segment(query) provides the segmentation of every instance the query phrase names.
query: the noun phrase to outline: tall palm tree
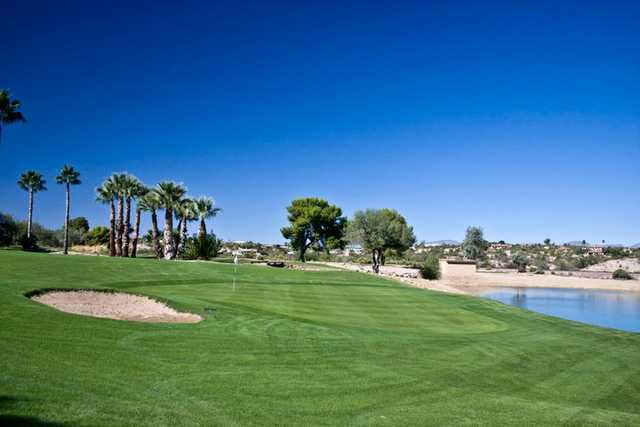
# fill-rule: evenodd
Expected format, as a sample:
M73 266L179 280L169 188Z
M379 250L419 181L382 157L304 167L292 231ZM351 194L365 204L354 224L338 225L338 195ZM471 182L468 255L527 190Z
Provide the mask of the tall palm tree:
M9 91L5 89L0 89L0 143L1 141L3 125L7 125L20 122L26 122L26 120L21 112L17 111L21 106L20 101L15 99L12 100Z
M199 234L199 240L205 240L207 232L205 219L212 218L216 216L223 209L215 207L215 202L212 198L206 197L201 197L194 200L195 208L198 217L200 221Z
M135 224L133 241L132 242L131 257L134 258L137 256L137 247L139 239L140 233L140 229L141 213L142 209L141 204L142 200L146 194L150 191L142 182L138 182L137 186L133 192L132 197L134 197L136 201L136 217Z
M32 170L29 170L22 174L18 182L17 183L20 188L28 192L29 196L27 231L27 237L30 238L31 236L32 225L33 209L34 194L38 192L47 190L46 185L46 181L40 173Z
M127 173L116 173L110 178L114 186L118 202L117 211L116 240L115 244L116 256L122 256L123 252L123 247L124 221L124 193L126 188L127 178Z
M56 179L57 184L65 184L66 202L64 232L64 241L63 252L66 256L68 254L69 240L69 230L70 208L70 185L78 185L82 182L79 180L80 173L71 166L67 165L64 165Z
M188 230L188 222L193 221L197 218L194 201L188 198L184 198L174 212L179 221L177 231L178 229L178 234L177 253L181 256L184 252Z
M123 228L123 234L124 242L122 252L122 256L127 257L129 256L131 225L131 202L139 188L141 183L134 175L126 174L123 184L122 191L122 196L125 200L126 206L126 210Z
M116 223L115 204L115 200L117 197L116 185L111 178L105 181L101 186L96 189L96 200L103 203L110 205L110 219L109 242L110 256L116 256Z
M162 248L159 242L159 234L157 216L157 210L163 207L156 191L151 189L150 191L138 200L138 207L142 210L151 213L152 231L151 229L152 235L153 246L157 257L159 258L163 257Z
M169 181L164 181L159 183L156 190L162 206L165 210L165 223L163 232L164 248L164 259L175 259L176 255L176 251L175 242L173 236L173 210L177 207L187 191L185 187L181 184Z

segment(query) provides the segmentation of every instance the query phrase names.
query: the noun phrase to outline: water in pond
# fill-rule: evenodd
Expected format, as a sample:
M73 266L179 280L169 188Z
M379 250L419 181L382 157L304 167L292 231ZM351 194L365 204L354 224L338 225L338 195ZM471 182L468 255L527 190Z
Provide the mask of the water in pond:
M595 290L542 288L502 288L485 291L479 295L515 306L545 314L599 326L634 332L640 332L640 292L611 291Z

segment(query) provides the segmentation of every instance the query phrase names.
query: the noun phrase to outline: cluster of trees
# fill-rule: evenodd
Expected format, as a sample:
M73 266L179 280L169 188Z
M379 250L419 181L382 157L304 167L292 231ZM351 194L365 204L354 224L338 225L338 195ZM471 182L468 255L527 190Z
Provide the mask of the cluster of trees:
M28 193L28 210L26 230L26 234L23 239L23 246L31 248L36 247L36 237L32 234L33 216L34 198L36 193L47 190L46 181L41 173L33 170L28 170L21 175L17 183L20 188ZM65 164L56 177L56 183L64 186L65 190L65 212L64 233L63 250L66 255L68 253L69 241L70 199L70 189L71 185L77 185L81 183L79 178L80 174L71 166Z
M394 210L388 209L371 209L356 212L352 221L342 215L342 211L339 207L329 204L326 200L315 198L295 199L287 209L290 226L281 229L282 235L289 240L291 245L298 253L300 261L304 262L306 250L311 249L328 253L330 249L343 248L347 242L361 245L364 249L372 254L373 269L377 274L381 265L384 265L386 254L390 251L401 253L407 250L415 243L416 239L412 228L401 214Z
M184 254L188 239L188 222L200 220L198 242L193 244L199 249L201 258L207 258L211 253L211 237L207 233L205 220L215 216L222 210L215 206L213 199L208 197L192 198L186 197L187 189L184 185L169 181L160 182L155 188L149 188L133 175L126 173L116 173L104 181L102 185L96 189L97 201L109 205L110 211L109 246L111 256L136 257L140 234L140 225L142 212L150 213L151 220L151 241L154 252L158 258L173 259ZM158 224L158 214L159 210L164 210L164 224L161 240ZM133 203L135 203L135 219L132 227L132 218ZM178 223L174 230L174 216Z

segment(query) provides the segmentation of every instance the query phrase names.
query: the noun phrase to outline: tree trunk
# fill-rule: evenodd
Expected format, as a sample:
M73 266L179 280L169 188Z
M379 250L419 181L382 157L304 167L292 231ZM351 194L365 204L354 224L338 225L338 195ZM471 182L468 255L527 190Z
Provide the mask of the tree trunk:
M162 249L159 240L159 234L157 218L157 213L155 209L151 213L152 227L152 238L154 250L158 258L162 258Z
M28 213L27 232L27 237L29 238L31 237L32 225L33 205L33 191L31 188L29 191Z
M372 260L373 264L372 269L375 274L379 274L380 268L380 260L382 251L379 249L373 249L372 254Z
M175 258L175 244L173 236L173 213L171 208L165 208L165 224L163 233L164 245L164 259L171 260Z
M206 229L206 225L205 220L203 217L200 221L199 232L199 236L198 236L200 240L204 240L206 237L207 232Z
M131 256L132 258L136 258L137 254L137 247L139 239L140 226L141 216L141 211L138 207L136 210L136 219L134 233L134 237L132 243Z
M186 247L187 233L187 226L188 228L187 222L188 222L186 218L182 218L181 230L180 235L181 235L180 242L178 246L178 253L179 255L183 255Z
M109 240L109 244L110 256L116 256L115 231L116 225L115 208L115 204L113 199L111 199L110 206L110 225Z
M126 200L126 212L124 224L124 229L123 236L124 240L123 251L123 257L129 257L130 236L131 226L130 219L131 221L131 197L127 195Z
M180 254L181 248L181 231L183 219L183 217L180 217L176 228L177 234L178 235L174 237L175 241L176 251L177 254Z
M118 216L117 223L116 246L116 256L122 256L123 243L122 238L123 238L124 226L123 209L124 209L122 196L118 195Z
M63 252L66 256L68 254L69 240L69 231L70 209L70 187L69 183L66 183L66 208L65 213L64 236L64 241Z

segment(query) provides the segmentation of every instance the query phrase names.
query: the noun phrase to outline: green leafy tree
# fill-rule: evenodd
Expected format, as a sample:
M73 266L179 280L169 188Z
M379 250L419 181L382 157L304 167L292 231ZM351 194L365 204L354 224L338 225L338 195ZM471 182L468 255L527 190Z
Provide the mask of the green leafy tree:
M483 258L489 245L487 241L484 238L482 227L469 226L466 231L466 235L463 244L463 252L465 257L473 260L477 260Z
M332 248L343 247L344 243L343 239L346 225L346 218L342 216L342 211L339 207L330 204L325 200L317 198L304 198L294 200L287 209L288 213L289 226L281 229L282 236L290 241L291 245L298 253L300 261L305 262L305 253L310 248L327 251Z
M26 234L27 238L31 238L33 214L34 194L38 192L45 191L47 190L46 185L46 181L40 173L32 170L29 170L22 174L18 182L17 183L20 188L28 192L29 197L28 204L28 217Z
M365 211L359 211L354 214L354 218L349 223L348 234L350 242L362 245L365 250L371 252L372 256L373 272L379 273L380 266L385 264L385 251L389 249L401 253L407 250L415 243L416 239L412 227L409 226L405 218L395 210L387 209L369 209Z
M6 246L15 244L19 236L19 224L11 215L7 214L0 213L0 246Z
M73 166L68 165L64 165L56 179L57 184L65 185L65 217L64 230L63 253L68 255L69 239L69 230L70 208L71 201L70 196L70 185L79 185L81 182L79 178L80 173L73 168Z
M87 232L85 240L86 244L93 246L104 245L108 245L110 241L110 228L102 226L97 226Z
M110 205L110 217L109 240L109 246L110 256L116 256L116 221L115 200L117 197L117 188L115 183L112 178L108 178L100 187L96 188L96 201Z
M4 126L20 122L24 123L26 120L22 113L19 111L21 104L19 100L11 99L10 92L5 89L0 89L0 143L2 140L2 131Z
M168 260L175 259L176 255L176 251L175 240L173 232L173 212L179 205L187 191L186 186L170 181L164 181L159 183L155 191L159 199L161 205L165 211L165 223L163 232L164 254L164 258Z
M546 238L544 241L544 243L547 247L548 246L551 244L551 240L550 238Z

